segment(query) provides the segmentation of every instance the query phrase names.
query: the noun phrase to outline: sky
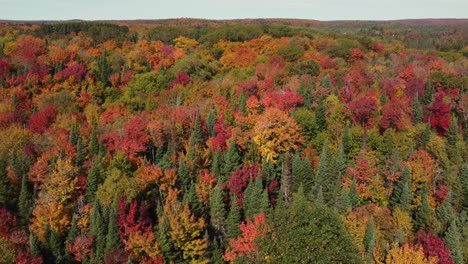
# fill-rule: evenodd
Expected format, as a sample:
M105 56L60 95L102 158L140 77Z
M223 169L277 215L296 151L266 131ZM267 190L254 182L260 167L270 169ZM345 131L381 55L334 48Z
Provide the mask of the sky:
M255 18L294 18L324 20L382 20L428 18L468 18L468 0L199 0L195 1L183 0L80 0L0 0L0 19L15 20L67 20L72 19L95 20L161 19L170 18L194 18L217 19Z

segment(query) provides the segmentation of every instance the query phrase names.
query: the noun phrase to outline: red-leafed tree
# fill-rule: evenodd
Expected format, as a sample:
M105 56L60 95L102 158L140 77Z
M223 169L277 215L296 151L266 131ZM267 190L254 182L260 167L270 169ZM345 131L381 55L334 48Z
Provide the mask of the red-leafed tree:
M29 248L25 249L21 249L19 250L17 255L14 259L14 263L19 264L42 264L43 262L43 261L42 257L33 257L30 252L29 249Z
M77 237L76 238L68 247L69 252L73 255L77 261L81 261L87 256L91 253L91 248L93 244L93 236L91 235L81 235Z
M245 190L251 178L254 180L256 179L259 169L257 165L249 166L244 164L241 168L237 169L231 176L228 181L228 184L223 184L223 188L229 190L230 195L236 195L238 198L238 208L241 208Z
M431 127L435 128L439 135L445 135L448 131L451 124L450 121L450 109L451 111L450 103L444 103L444 97L445 99L447 94L444 90L439 90L435 95L434 103L427 109L430 113L428 117L427 115L426 118L430 123Z
M400 131L404 129L409 122L409 118L405 111L406 106L398 99L393 99L383 106L382 109L381 127L385 130L388 128L394 128Z
M367 134L367 130L370 125L374 115L377 109L377 101L372 97L366 96L362 96L357 99L348 103L348 106L350 113L351 118L355 124L359 125L363 128L364 132L362 147L366 148Z
M33 113L30 118L28 123L28 127L30 131L37 134L41 134L45 132L49 127L54 120L57 114L54 107L48 105L45 109L39 112Z
M168 83L168 88L170 89L177 85L182 85L183 87L187 86L190 82L190 76L184 71L182 71L178 73L176 79L171 82L173 83L169 84Z
M289 111L296 107L298 105L303 103L303 99L302 96L294 92L290 88L286 88L281 92L268 92L264 93L262 99L261 97L260 103L265 107L272 107L280 109L280 110Z
M228 147L226 142L231 136L231 130L232 128L227 126L225 123L225 119L223 114L221 114L221 115L214 127L214 130L216 134L216 136L211 140L212 146L213 151L217 151L218 149L222 151L226 151Z
M78 64L75 63L75 64L70 65L64 70L60 72L55 75L55 78L60 78L67 79L72 76L74 77L75 81L80 81L84 77L86 72L86 68L82 65Z
M4 237L8 237L16 225L16 216L15 216L8 211L8 210L4 208L0 208L0 238Z
M454 260L450 258L450 248L446 247L444 241L437 236L428 231L427 235L422 229L417 236L418 243L422 245L424 254L426 258L433 257L438 257L438 264L455 264Z
M239 237L231 239L229 243L230 248L227 249L223 256L224 260L229 262L234 261L239 257L244 257L256 263L260 261L259 257L259 253L255 244L255 240L260 237L265 235L268 227L268 222L263 212L261 214L252 216L254 220L253 222L248 218L246 222L242 222L239 227L243 233Z

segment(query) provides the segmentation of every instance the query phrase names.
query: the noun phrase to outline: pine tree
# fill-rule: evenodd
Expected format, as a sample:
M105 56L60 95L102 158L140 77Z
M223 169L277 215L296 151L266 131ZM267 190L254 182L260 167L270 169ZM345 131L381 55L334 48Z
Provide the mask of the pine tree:
M213 110L211 109L208 116L206 120L206 124L209 136L212 137L216 136L215 135L214 127L216 123L217 122L216 117Z
M177 173L178 173L177 184L181 191L182 190L183 192L187 192L189 188L190 184L190 179L188 170L183 159L181 158L179 161L179 165Z
M6 204L10 201L11 193L12 188L11 190L10 182L7 176L6 168L6 164L4 160L0 158L0 204Z
M64 243L63 239L60 234L61 233L52 230L50 236L49 243L49 247L54 258L54 263L59 264L64 263L65 259L65 255L64 246L63 248Z
M226 178L226 179L239 167L240 163L240 157L237 151L237 149L236 145L234 141L231 141L229 148L229 149L225 154L224 161L224 166L223 173Z
M200 203L200 202L196 193L195 185L193 184L192 184L189 189L187 193L185 195L183 200L188 202L190 210L191 211L198 217L200 217L204 215L204 208Z
M292 161L292 166L293 188L293 192L296 192L301 184L303 185L306 192L310 192L312 190L313 182L313 171L309 161L300 159L300 153L297 153L293 156Z
M338 198L336 208L339 213L342 214L346 212L351 208L351 204L349 192L345 189L342 189L342 190Z
M461 160L461 156L456 145L457 141L457 133L458 127L456 118L453 118L451 122L451 126L449 128L447 135L447 154L449 158L452 162L456 164L457 163Z
M102 213L101 205L97 199L95 199L91 215L90 224L90 232L94 237L94 258L92 262L98 263L104 260L104 255L105 239L107 227L105 226L105 222Z
M190 139L190 143L193 147L193 145L197 145L200 147L202 146L204 142L203 141L201 123L199 114L197 113L195 121L195 123Z
M461 193L460 197L463 208L468 208L468 199L465 198L468 197L468 164L466 164L460 169L459 173L459 177L458 181L460 182L461 188Z
M264 212L267 215L269 215L270 211L270 201L268 193L268 191L266 189L262 191L260 202L260 212Z
M375 231L374 220L372 216L368 222L364 238L364 245L366 252L366 258L371 262L373 258L373 253L375 249L376 243L376 236Z
M87 182L86 195L87 201L92 202L95 198L95 194L98 188L99 184L102 184L104 180L104 160L99 156L94 159L92 163L91 168L87 176Z
M446 231L448 227L453 219L455 219L455 215L452 210L452 201L451 194L449 194L444 201L439 207L437 207L435 214L437 218L442 225L442 230Z
M464 263L463 256L463 250L461 244L461 236L456 223L455 219L456 218L452 219L447 231L445 234L445 241L447 245L450 249L450 255L453 260L458 264L460 264Z
M350 142L351 140L349 132L349 128L347 125L344 130L344 131L341 143L343 146L343 150L346 155L348 155L350 151Z
M81 139L79 139L77 140L76 149L76 157L75 162L77 167L80 168L82 165L85 159L85 151L83 148L82 142Z
M417 230L422 229L428 232L431 228L433 223L434 217L432 216L432 212L429 203L429 193L427 184L419 191L419 195L420 195L422 200L422 204L420 208L415 212L414 226Z
M404 210L408 213L411 213L411 204L412 198L410 178L410 171L408 166L406 166L397 185L394 190L390 199L390 203L393 209L394 208L399 207Z
M241 217L239 212L237 208L237 198L234 194L231 197L231 204L227 220L226 239L237 237L241 232L239 228L240 220Z
M402 229L400 227L395 237L395 243L396 243L401 246L405 241L404 237L404 233Z
M349 196L350 203L352 207L353 208L357 207L359 204L360 199L359 196L355 179L353 179L353 180L350 187Z
M212 194L210 198L210 220L213 227L217 236L221 238L225 235L226 231L226 213L222 188L219 183Z
M430 105L432 103L434 94L435 94L435 88L432 84L432 83L428 81L426 84L424 95L422 99L422 103L426 106Z
M324 105L323 103L323 99L321 99L315 111L314 123L317 130L319 132L323 131L327 129L327 124L326 113L325 115L326 110Z
M92 132L90 140L88 147L88 152L89 150L90 155L97 155L99 151L99 144L96 132L96 126L94 126Z
M422 132L420 140L421 142L421 146L425 147L429 141L432 134L431 128L429 124L426 124L425 130Z
M246 113L247 109L247 102L248 96L244 94L242 94L239 98L239 108L238 106L240 113L241 111L244 115Z
M325 202L328 202L330 197L328 191L329 191L328 180L329 173L330 167L330 157L329 152L328 143L326 140L323 145L317 170L315 180L316 178L315 186L314 188L316 193L318 193L319 186L321 188L324 196Z
M263 190L262 181L261 177L257 176L255 181L251 177L251 179L244 193L243 204L245 219L252 219L254 215L258 214L259 213L261 208L259 207L262 195Z
M39 239L35 236L33 232L30 233L29 242L30 252L33 257L37 257L41 256L41 245Z
M414 100L413 103L413 121L415 124L423 122L423 109L421 104L417 95L416 95Z
M314 202L316 206L324 206L325 204L324 198L323 191L321 186L318 186L318 189Z
M27 180L27 176L23 175L20 194L19 196L18 207L18 212L21 219L22 224L27 225L29 221L30 216L33 202L32 201L32 196L30 193L28 186Z
M78 229L77 222L77 217L74 216L72 220L72 224L69 231L68 232L66 240L67 245L68 244L72 244L76 238L80 234L80 230Z
M113 202L109 212L109 216L107 233L106 238L106 243L105 247L106 251L112 251L118 248L120 244L120 239L119 232L116 220L117 220L118 214L118 198L116 197Z
M74 123L72 125L69 137L69 141L72 145L76 146L79 138L78 129L78 125L76 121L74 121Z
M222 160L222 155L220 150L218 148L213 154L213 160L211 168L211 173L213 173L218 180L219 182L223 183L227 180L224 176L223 178L222 169L222 165L223 161Z

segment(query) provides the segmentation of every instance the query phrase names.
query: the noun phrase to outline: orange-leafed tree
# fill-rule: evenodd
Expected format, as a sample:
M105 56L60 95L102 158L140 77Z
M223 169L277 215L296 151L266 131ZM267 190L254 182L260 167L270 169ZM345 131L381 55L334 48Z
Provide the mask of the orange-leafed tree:
M407 244L402 245L404 246L394 248L389 250L386 259L385 263L388 264L434 264L438 263L438 258L432 257L426 258L424 254L423 250L421 246L414 246Z

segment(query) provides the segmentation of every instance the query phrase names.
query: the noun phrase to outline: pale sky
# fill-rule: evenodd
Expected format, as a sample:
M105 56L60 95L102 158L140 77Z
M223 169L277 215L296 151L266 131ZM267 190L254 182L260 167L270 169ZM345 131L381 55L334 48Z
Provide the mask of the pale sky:
M295 18L325 20L383 20L417 18L468 18L468 0L288 0L199 0L195 1L183 0L134 0L130 1L124 0L0 0L0 19L17 20L60 20L79 19L90 20L149 19L180 18L184 17L214 19L257 18Z

